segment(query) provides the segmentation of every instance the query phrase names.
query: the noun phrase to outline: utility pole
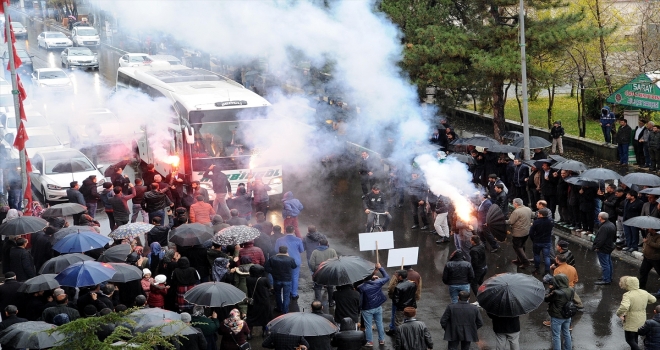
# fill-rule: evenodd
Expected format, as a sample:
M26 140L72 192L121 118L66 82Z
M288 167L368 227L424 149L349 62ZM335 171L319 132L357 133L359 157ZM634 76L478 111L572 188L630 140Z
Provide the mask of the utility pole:
M19 95L17 76L13 52L13 43L11 39L11 34L9 12L9 1L2 1L5 20L5 35L8 47L9 66L11 74L12 91L17 133L20 129L21 123ZM25 153L25 148L19 151L20 167L22 186L22 196L26 194L27 178L26 160ZM15 139L19 136L16 134ZM6 69L2 66L2 70Z
M530 148L529 129L528 106L527 78L526 75L526 49L524 17L524 0L520 0L519 18L520 28L520 37L521 59L522 90L522 101L523 127L524 149L523 147L524 160L530 160Z

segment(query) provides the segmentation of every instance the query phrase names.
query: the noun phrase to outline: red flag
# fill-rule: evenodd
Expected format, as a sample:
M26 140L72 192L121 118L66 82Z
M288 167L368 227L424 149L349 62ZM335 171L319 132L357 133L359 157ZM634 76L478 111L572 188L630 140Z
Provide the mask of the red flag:
M18 55L17 56L16 48L17 47L13 46L13 52L15 69L17 69L22 65L22 61ZM8 60L7 66L7 70L9 71L11 70L10 66L10 62Z
M10 21L10 32L12 43L15 44L16 42L15 34L14 34L12 25L11 24L11 19ZM6 30L4 26L3 25L2 31L4 39L4 42L7 43Z
M27 98L26 90L24 88L19 75L18 74L16 75L17 79L17 84L19 92L19 98L21 102L21 107L22 105L22 101L26 99L24 98ZM21 114L22 112L21 118L23 119L24 112L22 110L22 106L21 108Z
M14 141L14 147L20 151L21 151L25 148L25 144L29 138L26 132L23 121L21 121L21 123L17 132L17 134Z
M28 203L25 210L24 215L31 216L32 216L32 201L33 196L31 188L31 180L29 174L32 170L32 166L26 150L25 152L26 164L26 172L28 173L26 187L24 195L24 198L28 200Z
M21 120L27 121L27 119L26 114L24 109L23 100L21 99L19 99L19 106L20 116Z
M7 6L9 6L9 2L11 1L8 0L4 0L0 1L0 14L4 14L4 5L6 2Z

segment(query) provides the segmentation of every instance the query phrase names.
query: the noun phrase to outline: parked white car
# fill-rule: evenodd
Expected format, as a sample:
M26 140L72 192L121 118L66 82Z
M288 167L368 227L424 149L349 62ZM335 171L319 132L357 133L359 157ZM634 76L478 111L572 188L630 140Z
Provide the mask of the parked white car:
M104 176L94 164L83 154L77 150L69 148L66 149L43 151L30 154L32 167L32 171L29 175L32 183L42 195L46 202L53 201L67 201L66 190L69 188L72 181L78 181L79 184L91 175L96 175L97 179L97 189L99 193L102 192L102 185L105 181Z
M71 35L71 39L74 46L83 46L98 47L100 44L100 37L97 31L94 27L86 26L77 26L72 29Z
M71 91L73 88L73 84L70 77L60 68L41 68L36 70L31 74L31 79L34 85L35 86L42 89L47 89L47 91L59 92L62 91Z
M119 62L119 67L136 67L145 65L149 65L152 61L149 55L145 53L130 53L124 55L120 57Z
M12 30L13 28L14 36L17 38L27 38L28 35L27 30L23 25L22 23L18 22L11 22Z
M45 32L42 32L37 38L38 47L42 47L48 50L55 48L64 48L73 46L73 42L65 35L60 32L49 31Z

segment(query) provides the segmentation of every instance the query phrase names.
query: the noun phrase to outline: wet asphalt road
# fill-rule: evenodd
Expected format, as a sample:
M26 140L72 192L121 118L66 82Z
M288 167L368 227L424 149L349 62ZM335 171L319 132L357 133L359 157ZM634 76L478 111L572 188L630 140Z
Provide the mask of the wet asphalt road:
M293 174L293 169L284 172L284 190L292 190L306 207L299 218L302 232L311 223L329 237L330 245L342 255L357 255L376 261L373 252L358 252L358 235L363 229L366 218L362 211L358 178L345 173L323 176L322 166L302 174ZM595 253L571 244L580 280L575 289L584 302L585 310L574 318L573 343L574 349L626 349L621 323L615 314L624 291L614 284L602 287L593 284L600 275L600 270ZM436 237L425 231L411 230L412 218L406 202L405 208L393 210L393 221L390 228L394 230L395 244L397 248L420 246L419 263L414 267L423 277L422 298L418 304L418 318L426 323L432 334L435 344L434 349L447 349L447 343L442 341L443 333L439 321L449 300L447 288L441 281L444 265L449 255L454 250L453 244L439 246L435 244ZM541 324L547 317L545 302L537 310L521 318L520 349L551 349L551 329ZM43 25L23 18L17 18L13 20L21 20L29 29L28 40L18 40L18 47L27 49L32 54L35 68L59 66L59 51L47 51L36 47L36 36L42 31ZM74 72L78 74L93 75L95 83L109 86L113 85L119 54L111 50L99 49L100 71ZM505 242L500 251L494 254L488 253L488 277L498 273L509 272L531 273L531 270L520 270L509 262L515 257L510 242ZM311 276L306 266L301 269L301 288L300 299L292 304L292 310L307 310L313 298ZM472 345L472 349L494 349L494 336L489 318L483 312L484 326L479 330L480 342ZM637 275L637 269L625 263L615 260L614 267L615 282L623 275ZM283 220L275 207L268 219L281 226ZM390 301L384 305L384 323L389 323ZM261 336L255 336L251 343L254 349L261 349ZM656 291L660 286L655 277L651 277L649 288ZM108 229L104 214L99 213L103 231L107 235ZM393 349L392 339L386 336L386 345L380 349ZM387 253L380 252L380 261L387 262ZM393 274L396 268L388 268L388 273ZM98 101L102 105L102 95ZM652 306L647 311L650 316ZM259 329L254 334L261 334Z

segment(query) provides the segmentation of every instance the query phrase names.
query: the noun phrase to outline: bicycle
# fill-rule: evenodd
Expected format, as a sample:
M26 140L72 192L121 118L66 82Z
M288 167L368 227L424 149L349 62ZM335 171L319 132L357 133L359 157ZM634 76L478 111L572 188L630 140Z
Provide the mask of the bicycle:
M373 211L369 211L371 212L366 214L375 213L374 222L370 230L368 230L369 233L374 232L382 232L385 230L380 222L380 216L382 215L386 215L386 212L380 213Z

